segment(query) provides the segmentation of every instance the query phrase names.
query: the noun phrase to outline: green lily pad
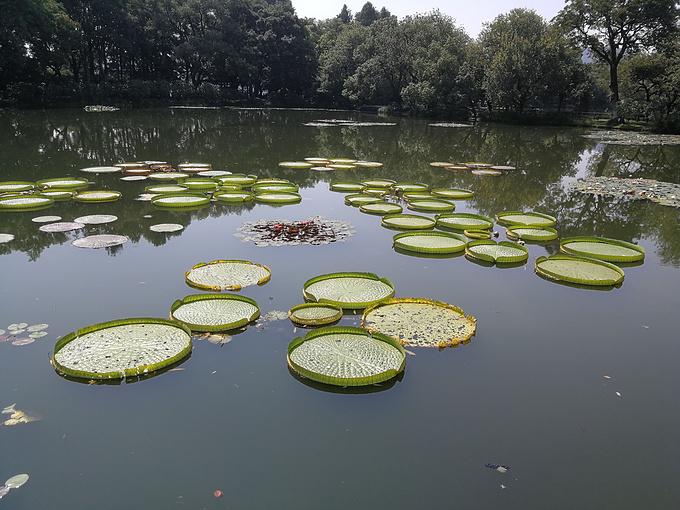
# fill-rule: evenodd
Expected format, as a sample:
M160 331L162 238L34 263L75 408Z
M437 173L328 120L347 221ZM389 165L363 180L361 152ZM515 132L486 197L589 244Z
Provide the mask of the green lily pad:
M623 280L625 275L622 269L608 262L590 258L577 257L569 255L553 255L549 257L539 257L535 263L535 269L538 274L550 279L579 284L598 286L612 286L620 284Z
M491 218L486 216L469 213L451 213L447 214L435 215L437 228L457 230L462 230L477 229L481 230L486 229L490 229L493 225L495 221Z
M218 180L223 184L236 184L240 185L244 187L249 187L257 181L257 176L253 175L237 174L232 174L224 176L218 177Z
M507 238L513 240L521 240L545 242L557 239L558 235L557 231L550 227L528 226L512 226L507 228L506 233Z
M439 197L444 198L451 200L460 200L472 198L475 192L466 189L446 188L440 188L438 189L433 189L432 194Z
M253 193L245 190L221 190L214 193L213 196L214 199L219 202L232 203L242 203L251 202L253 199Z
M496 220L499 224L513 226L518 225L552 227L557 223L555 218L546 214L535 212L525 212L513 211L501 213L496 216Z
M215 191L220 183L220 180L204 177L188 177L178 181L179 184L185 186L190 190L195 191Z
M29 474L20 474L12 477L7 480L4 485L10 489L15 489L20 487L27 482L29 478Z
M468 342L476 331L476 319L469 315L465 315L461 308L438 301L416 298L394 298L377 304L365 310L362 319L361 326L372 332L377 332L390 336L405 346L430 347L445 348Z
M148 186L144 189L146 193L162 194L183 193L187 192L190 189L186 186L178 184L158 184L154 185Z
M424 216L405 214L394 214L392 215L387 215L382 217L381 222L382 226L392 229L403 230L422 230L433 229L436 223L434 219Z
M462 235L453 233L428 231L422 232L407 232L396 234L393 238L393 247L412 252L434 254L444 254L455 253L464 251L467 241Z
M287 358L289 366L296 372L314 381L339 386L363 386L383 382L393 378L405 369L405 353L402 346L394 340L379 333L372 335L364 329L352 327L326 327L309 332L304 338L299 337L292 341L288 347Z
M340 320L343 314L342 308L338 306L326 303L307 303L295 306L288 311L288 316L292 322L306 326L318 326L331 324Z
M46 189L41 191L37 196L41 196L50 198L56 201L64 201L71 200L75 196L77 192L65 189Z
M284 161L279 163L279 166L283 168L298 169L308 169L314 166L312 162L304 161Z
M84 215L73 220L76 222L87 224L103 224L113 222L118 220L117 216L113 215Z
M424 199L418 200L410 200L407 205L409 209L422 212L446 212L453 211L456 207L454 203L449 201L432 199L428 200Z
M400 214L402 211L402 206L398 204L385 202L379 201L381 202L369 203L365 203L360 206L360 211L369 214L379 215L396 214Z
M192 286L204 290L218 291L225 290L237 291L244 287L252 285L263 285L271 279L271 271L265 266L242 260L216 260L209 263L199 263L185 274L186 282Z
M105 248L121 245L129 241L128 237L120 235L106 234L100 235L93 235L75 239L71 244L76 247L92 249Z
M133 376L145 375L178 362L189 355L191 351L191 332L189 328L175 321L152 318L141 318L111 321L93 325L68 334L56 343L51 362L59 372L78 378L95 379L117 379Z
M209 163L197 163L188 162L182 163L177 165L177 170L184 172L191 173L197 173L203 171L212 170L212 165Z
M87 187L89 183L88 179L80 178L63 177L61 178L54 178L39 180L36 184L40 187L55 189L62 189L79 190Z
M289 182L257 182L250 187L254 193L287 191L288 192L298 192L299 186L296 184Z
M0 211L20 211L37 210L50 207L55 204L53 199L45 196L36 195L30 196L26 196L18 195L20 196L0 197Z
M79 170L86 173L115 173L120 172L121 168L114 166L95 166L93 167L87 167Z
M380 162L370 161L359 160L354 162L354 166L361 168L378 168L383 166L383 163Z
M381 203L382 199L378 197L361 193L355 194L346 195L344 199L346 205L350 205L352 206L359 207L364 204Z
M560 242L560 250L571 255L590 257L610 262L622 262L626 263L639 261L644 259L645 255L645 249L637 245L618 240L598 237L569 237L563 238Z
M160 181L177 181L189 177L189 174L185 172L155 172L148 175L149 179Z
M299 193L282 191L276 192L259 192L254 194L253 198L255 202L263 204L276 205L280 205L295 204L301 202L302 197Z
M364 184L356 182L344 182L340 181L338 182L331 182L328 188L332 191L351 193L356 193L362 191L366 187Z
M470 239L491 239L491 233L489 230L477 229L465 229L463 232L466 237Z
M151 202L155 207L165 209L177 209L199 207L209 205L210 199L204 195L196 193L173 193L175 194L164 195L160 195L152 199Z
M260 316L259 305L252 299L242 296L230 294L203 294L187 296L181 300L175 301L171 307L170 318L184 324L193 331L208 332L233 330L242 327L255 320Z
M29 191L35 188L36 184L31 182L23 181L5 181L0 183L0 193L17 192Z
M386 278L381 278L372 273L358 272L343 272L327 274L315 277L304 283L303 294L307 301L333 304L345 309L362 309L394 295L394 285Z
M468 243L465 249L468 256L487 262L494 262L500 264L510 264L519 263L527 260L528 256L528 248L517 244L505 241L496 242L492 240L475 240Z
M367 179L360 182L368 187L385 188L390 188L396 181L389 179L384 179L379 178L375 179Z
M482 176L498 176L502 175L503 171L495 169L491 167L487 168L479 168L471 169L471 173L475 175Z
M112 202L117 200L121 198L122 193L117 191L83 191L85 192L80 192L73 196L73 200L80 202Z
M391 187L394 191L399 192L406 193L416 191L428 191L430 187L426 184L422 183L418 183L398 182L399 183L394 183Z

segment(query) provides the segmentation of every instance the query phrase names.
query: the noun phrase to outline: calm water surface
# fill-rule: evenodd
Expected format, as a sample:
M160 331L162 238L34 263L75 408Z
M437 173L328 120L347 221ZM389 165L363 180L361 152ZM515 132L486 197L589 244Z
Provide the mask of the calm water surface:
M437 127L420 120L364 117L351 113L315 111L166 109L89 113L81 111L0 112L0 181L88 175L92 189L120 190L120 202L99 204L60 203L42 212L0 213L0 232L15 234L15 241L0 245L0 329L17 322L49 323L49 335L23 347L0 342L0 407L12 405L43 420L0 429L0 482L20 472L31 475L27 484L3 497L2 509L122 508L342 509L351 508L680 508L678 437L680 234L678 210L647 201L634 202L574 193L568 182L594 175L649 178L679 183L680 148L668 146L605 146L583 136L580 130L497 126ZM306 332L286 320L259 322L220 347L200 340L179 370L121 384L90 384L60 378L48 361L58 337L90 324L127 317L167 317L173 301L197 292L186 285L184 275L193 265L218 259L245 259L270 267L273 276L268 284L240 291L258 302L262 312L285 311L303 302L302 285L310 277L338 271L370 271L393 281L397 296L431 298L454 304L479 320L472 342L454 349L411 349L403 377L362 393L305 384L288 372L285 354L288 342ZM329 183L379 177L475 190L474 199L457 202L457 210L493 216L503 211L536 210L556 216L559 235L598 235L638 243L647 250L644 264L626 268L623 286L606 291L587 290L545 281L533 272L534 258L557 252L558 245L529 245L529 263L512 269L482 266L464 258L418 258L393 251L392 232L380 226L380 219L343 204L344 194L329 191ZM213 205L200 211L164 212L137 198L151 182L124 182L115 174L86 175L78 169L135 160L210 162L214 169L285 178L300 185L303 202L286 207ZM344 242L318 246L258 247L233 236L243 222L264 219L302 220L316 215L351 222L357 233ZM131 241L117 249L78 250L70 242L84 233L46 234L30 218L48 214L71 220L84 214L115 214L119 221L84 231L127 235ZM281 169L277 162L315 156L358 158L383 162L383 168L328 172ZM430 167L429 162L472 160L518 167L499 177L482 177ZM304 124L328 117L393 123L397 125L350 127L311 127ZM148 226L164 221L186 226L180 234L154 234ZM487 463L509 465L505 474L485 467ZM340 325L356 325L361 317L346 315Z

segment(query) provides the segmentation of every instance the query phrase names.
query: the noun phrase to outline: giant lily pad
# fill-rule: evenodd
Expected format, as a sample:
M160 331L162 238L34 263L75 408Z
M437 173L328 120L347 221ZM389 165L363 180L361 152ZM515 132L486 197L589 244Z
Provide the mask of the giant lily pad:
M205 206L210 203L210 199L204 195L197 193L173 193L175 194L159 195L151 200L153 205L158 208L167 209L173 209L192 208Z
M38 196L47 197L52 199L56 201L66 201L71 199L75 196L77 192L72 190L64 189L49 189L41 190Z
M496 242L492 240L475 240L468 243L465 249L468 256L482 261L501 264L511 264L520 263L526 261L528 257L528 249L521 245L505 241Z
M20 474L12 477L7 480L4 485L10 489L15 489L20 487L27 482L29 478L29 474Z
M422 230L433 229L436 223L436 221L431 218L423 216L406 214L390 214L382 217L381 222L382 226L392 229L401 230Z
M175 172L169 171L171 172L155 172L148 175L149 179L161 181L169 181L178 180L189 177L189 174L185 172Z
M279 191L277 192L260 192L253 194L254 201L262 204L277 205L281 205L294 204L298 203L302 200L302 196L297 192Z
M386 278L381 278L372 273L360 272L343 272L327 274L315 277L304 283L303 294L306 300L315 302L336 304L344 309L361 309L393 296L394 292L394 285Z
M223 184L237 184L241 186L246 187L250 186L257 181L257 176L253 175L237 174L229 174L231 175L222 176L217 179Z
M244 190L222 190L214 193L213 197L216 201L220 202L236 204L241 204L253 201L253 195L251 192Z
M279 166L283 168L294 169L308 169L315 165L313 162L305 161L284 161L279 163Z
M391 187L395 192L399 192L406 193L414 191L428 191L430 187L426 184L422 183L418 183L398 182L399 183L394 183Z
M75 230L80 229L85 227L85 223L73 222L53 222L55 223L50 223L40 226L39 230L43 232L53 232L51 233L60 232L66 232Z
M350 193L356 193L362 191L366 187L364 184L356 182L350 182L338 181L336 182L331 182L328 188L332 191Z
M449 188L442 188L438 189L433 189L432 194L436 196L450 200L462 200L471 198L474 194L474 192L470 190L465 189Z
M110 234L103 234L101 235L94 235L76 239L71 244L76 247L93 249L111 247L124 244L130 239L125 236Z
M182 179L177 182L181 185L184 186L193 191L213 191L217 188L220 183L219 180L206 177L187 177L189 178Z
M121 171L120 167L112 166L95 166L93 167L87 167L79 170L86 173L116 173Z
M288 347L287 359L290 367L296 372L314 381L339 386L363 386L387 381L402 372L405 366L405 353L402 346L394 340L379 333L372 335L364 329L352 327L327 327L309 332L304 338L299 337L292 341Z
M372 332L376 331L394 338L404 346L435 347L443 348L467 342L476 333L476 319L469 315L465 315L461 308L438 301L415 298L396 298L384 301L366 309L362 318L362 326Z
M397 182L391 179L375 178L377 179L367 179L360 182L366 186L378 188L385 188L387 189Z
M174 302L171 308L170 318L181 322L187 326L193 331L209 332L230 330L242 327L255 320L260 316L260 310L258 304L252 299L242 296L230 294L204 294L200 295L191 295Z
M394 247L411 252L433 254L445 254L461 252L465 249L467 241L463 235L453 233L428 231L422 232L407 232L396 234L393 238Z
M93 325L68 334L56 343L51 361L57 370L73 377L92 379L116 379L147 374L178 362L191 353L191 333L188 327L174 321L151 318L141 318L112 321Z
M84 191L76 194L73 198L75 201L82 202L112 202L117 200L121 198L122 193L117 191Z
M452 213L448 214L435 215L437 228L460 230L466 230L473 229L477 230L489 229L493 226L494 222L492 218L485 216L469 213Z
M62 177L64 178L54 178L39 180L36 184L40 187L55 189L65 189L76 190L86 188L89 183L88 179L81 178Z
M346 205L352 205L350 206L360 207L361 205L382 202L382 199L376 196L369 195L361 193L346 195L344 200Z
M381 202L371 203L365 203L360 206L360 211L369 214L379 215L396 214L400 214L402 211L402 207L398 204L385 202Z
M409 209L422 212L447 212L455 210L455 203L445 200L429 199L420 199L418 200L410 200L407 205Z
M5 181L0 183L0 193L16 192L20 192L32 190L35 186L35 183L24 181Z
M549 257L539 257L535 263L536 273L550 279L579 284L598 286L611 286L620 284L624 278L624 271L613 264L596 259L579 257L568 255L553 255Z
M54 203L54 199L44 196L35 195L31 196L20 196L0 197L0 211L6 211L37 210L51 207Z
M156 224L149 227L151 231L159 233L171 233L180 231L184 229L184 226L180 224L170 223L162 223L160 224Z
M4 233L0 233L0 244L2 243L6 243L11 241L16 237L12 234Z
M79 217L74 219L74 222L76 222L93 225L96 224L103 224L113 222L118 220L117 216L113 215L105 215L102 214L98 215L87 215Z
M178 184L158 184L149 186L145 188L145 193L162 194L183 193L188 191L189 188L186 186Z
M557 239L558 235L557 231L551 227L529 226L512 226L507 228L506 235L511 240L521 240L545 242Z
M291 321L297 324L308 326L317 326L330 324L338 321L342 317L343 312L341 307L327 303L307 303L295 306L289 310L288 315Z
M556 224L556 219L549 215L532 211L526 212L513 211L497 214L496 221L500 224L513 226L515 225L552 227Z
M563 238L560 242L560 250L571 255L590 257L610 262L622 262L626 263L639 261L644 259L645 255L645 249L637 245L618 240L598 237L569 237Z
M209 263L199 263L185 274L186 281L191 286L205 290L230 290L237 291L244 287L256 284L262 285L268 282L272 276L268 267L243 260L216 260Z

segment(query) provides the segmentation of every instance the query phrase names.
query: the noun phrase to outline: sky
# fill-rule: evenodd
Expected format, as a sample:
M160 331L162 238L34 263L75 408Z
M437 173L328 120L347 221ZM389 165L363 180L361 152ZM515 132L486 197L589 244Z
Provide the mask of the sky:
M497 15L506 13L515 8L523 8L532 9L549 21L564 7L566 0L418 0L369 0L378 11L383 7L399 18L419 13L423 14L431 11L436 8L455 19L456 25L463 28L471 37L476 38L481 30L483 23L492 21ZM353 14L361 10L367 0L291 0L298 16L323 20L334 17L340 13L342 7L345 3Z

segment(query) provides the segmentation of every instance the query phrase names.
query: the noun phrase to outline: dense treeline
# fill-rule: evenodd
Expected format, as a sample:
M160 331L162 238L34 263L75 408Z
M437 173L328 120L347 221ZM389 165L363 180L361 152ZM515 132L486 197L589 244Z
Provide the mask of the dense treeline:
M663 128L670 129L680 113L680 44L677 37L678 3L671 0L569 0L555 20L547 21L530 9L514 9L485 24L477 39L472 39L452 18L437 11L398 18L368 2L354 15L345 6L336 17L321 21L299 18L289 0L0 0L0 104L25 107L97 104L131 105L190 104L265 104L291 106L357 107L370 104L415 114L479 117L525 118L538 112L610 110L614 118L650 121Z

